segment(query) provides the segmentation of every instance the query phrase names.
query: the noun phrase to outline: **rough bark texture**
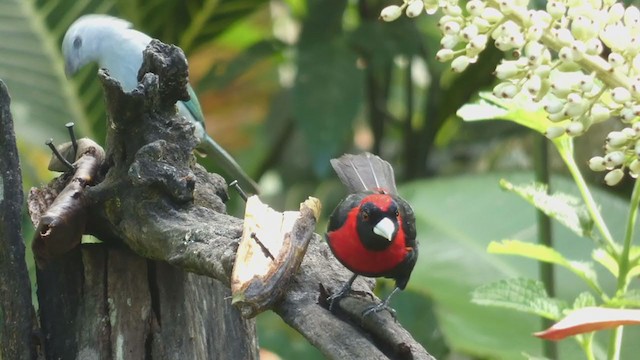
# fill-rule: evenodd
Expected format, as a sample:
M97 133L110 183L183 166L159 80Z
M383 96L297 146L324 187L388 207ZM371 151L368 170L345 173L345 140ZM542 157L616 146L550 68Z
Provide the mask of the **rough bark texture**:
M10 98L4 83L0 79L0 273L3 277L0 283L0 359L28 359L35 358L37 354L34 332L34 314L32 306L30 283L25 260L25 247L21 233L21 211L23 202L22 181L12 117L10 111Z
M199 236L206 236L207 241L198 245L219 246L234 252L233 243L216 240L238 238L242 222L225 214L226 185L221 177L208 173L197 164L192 153L196 143L192 125L175 113L175 101L186 98L187 67L183 54L177 48L159 44L156 50L164 53L148 57L144 66L146 70L141 87L125 95L114 80L101 73L109 111L108 151L100 178L105 178L100 184L79 189L84 200L87 223L80 226L86 233L97 235L106 245L85 245L53 261L37 273L41 321L49 359L258 359L255 321L242 318L239 311L230 305L228 281L224 284L212 278L189 273L169 263L181 264L188 256L183 252L196 248L190 244L202 241ZM221 268L207 274L225 274L232 264L215 264ZM203 254L211 249L200 247Z
M38 271L38 294L41 301L41 314L42 330L45 336L48 359L246 359L258 358L254 323L241 318L240 313L228 305L229 290L213 279L184 272L165 263L143 259L124 248L118 249L96 244L87 244L50 263L44 271Z
M136 359L143 358L216 358L245 359L258 358L253 320L242 320L228 299L231 273L242 230L243 221L225 214L226 184L220 176L208 173L195 162L192 152L196 144L192 125L176 114L174 102L186 99L187 66L181 50L153 41L145 54L138 87L125 95L114 80L101 71L108 111L107 157L104 169L104 181L86 189L86 198L89 204L86 231L111 244L110 248L94 245L69 254L39 273L40 297L47 303L41 307L43 326L52 358L90 358L95 354ZM337 290L351 274L335 260L325 242L313 232L315 221L309 211L299 221L293 236L312 237L309 249L299 271L274 309L286 322L299 331L330 359L431 359L430 355L386 311L362 319L362 308L377 300L370 292L374 281L356 281L354 288L363 292L364 296L353 296L342 300L336 315L327 310L325 289ZM111 248L121 243L138 255Z

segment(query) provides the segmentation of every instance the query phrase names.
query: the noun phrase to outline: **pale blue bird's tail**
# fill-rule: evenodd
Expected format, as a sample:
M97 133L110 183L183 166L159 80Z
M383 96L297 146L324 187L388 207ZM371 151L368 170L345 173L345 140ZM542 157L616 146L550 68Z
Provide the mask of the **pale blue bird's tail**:
M188 85L187 90L190 96L190 100L185 102L177 102L178 112L187 117L195 126L195 134L200 142L196 149L202 152L213 159L216 164L220 166L225 173L233 180L237 180L239 184L251 193L258 194L258 186L246 173L229 153L207 134L205 127L204 118L198 98L190 85Z
M200 138L200 142L196 149L203 152L208 156L212 158L215 163L221 167L224 171L233 180L237 180L244 187L246 191L256 194L258 193L258 186L245 172L229 153L210 137L206 133Z

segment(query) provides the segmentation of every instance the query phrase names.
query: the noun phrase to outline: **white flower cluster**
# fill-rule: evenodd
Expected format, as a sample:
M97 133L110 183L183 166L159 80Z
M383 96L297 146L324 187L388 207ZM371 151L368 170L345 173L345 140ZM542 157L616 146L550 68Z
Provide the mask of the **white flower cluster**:
M634 6L625 7L614 0L548 0L546 10L528 10L529 0L469 0L463 10L456 0L405 0L401 6L391 5L382 10L381 19L392 22L404 13L411 18L425 12L432 14L439 9L443 12L438 24L442 33L441 48L435 56L440 62L451 61L452 71L461 72L476 61L491 39L497 48L509 54L511 59L503 59L494 72L500 82L493 90L495 96L507 99L525 95L545 109L551 123L546 130L546 137L553 138L566 134L570 136L581 135L593 124L617 117L630 127L610 133L605 144L606 156L592 158L589 166L595 171L609 171L605 178L606 184L615 185L622 179L626 167L634 178L640 173L640 126L637 122L640 113L640 11Z

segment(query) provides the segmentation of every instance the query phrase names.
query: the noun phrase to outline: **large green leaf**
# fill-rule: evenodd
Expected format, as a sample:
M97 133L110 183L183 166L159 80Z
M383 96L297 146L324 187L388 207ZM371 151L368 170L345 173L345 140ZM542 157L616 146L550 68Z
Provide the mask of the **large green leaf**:
M536 183L524 185L515 185L504 179L499 183L503 188L517 194L550 217L556 220L580 236L594 236L592 232L593 226L593 222L589 216L586 206L576 197L557 192L553 194L549 194L547 185Z
M542 282L537 280L518 278L513 278L484 285L474 290L472 294L472 301L477 304L508 308L523 312L537 315L554 320L559 320L563 310L567 309L567 305L565 302L555 299L549 297Z
M313 169L320 174L328 173L330 159L337 154L344 145L353 126L353 122L361 104L363 83L361 71L356 67L357 59L356 55L349 47L342 30L342 19L347 0L336 0L326 1L314 0L310 2L310 11L305 19L298 48L297 74L293 91L293 112L295 120L302 131L313 158Z
M541 318L513 311L471 304L471 292L480 286L501 280L518 277L536 279L539 273L536 262L518 257L490 254L485 251L491 241L507 238L536 242L535 209L517 197L500 189L499 181L502 177L518 183L531 182L533 174L487 174L416 182L400 187L400 194L412 204L416 214L420 256L408 287L412 290L425 292L432 297L441 329L453 350L468 352L476 356L500 359L520 359L523 352L533 355L542 355L542 342L530 335L542 329ZM562 226L554 226L555 249L568 258L583 261L590 261L594 242L579 237ZM620 238L623 234L627 209L624 201L595 189L594 194L615 237ZM581 293L590 289L570 271L560 268L556 272L558 297L570 303ZM560 342L560 358L581 358L581 353L575 341ZM615 280L606 269L598 268L598 277L603 288L611 295L615 287ZM563 178L553 178L552 188L575 195L573 182ZM636 330L625 330L625 339L631 339ZM627 341L623 345L633 347L635 342Z
M85 1L81 3L57 1L0 0L0 78L7 84L12 100L12 110L14 117L25 187L39 183L52 175L45 169L50 154L43 142L52 137L56 143L67 141L68 135L64 124L72 120L76 123L78 132L83 136L91 135L90 126L84 121L84 111L76 96L72 85L64 76L64 67L58 44L68 24L85 8L94 8L97 1Z
M66 0L0 0L0 36L4 39L0 43L0 77L8 86L12 99L12 106L26 184L37 183L50 176L44 165L48 161L49 151L42 143L52 137L56 143L66 141L68 137L64 123L74 121L79 136L90 136L101 142L105 131L104 122L105 114L102 91L96 76L96 67L88 67L75 76L73 82L65 78L60 46L65 31L76 18L86 13L109 13L131 20L135 26L166 42L175 43L194 49L205 45L231 26L265 4L265 0L236 0L186 1L164 0L139 1L121 0L86 0L82 1Z
M593 262L575 261L569 260L556 250L546 245L516 240L504 240L500 242L493 241L489 244L487 251L492 254L514 255L562 266L575 274L589 285L593 290L599 294L601 293L601 289L598 283L597 276L593 268Z

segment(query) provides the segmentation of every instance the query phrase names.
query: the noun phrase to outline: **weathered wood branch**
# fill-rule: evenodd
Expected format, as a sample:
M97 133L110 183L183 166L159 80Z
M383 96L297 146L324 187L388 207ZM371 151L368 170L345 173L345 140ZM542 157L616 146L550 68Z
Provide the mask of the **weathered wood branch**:
M22 181L12 117L10 111L10 98L5 84L0 80L0 273L3 277L0 283L0 359L32 359L37 357L37 346L35 332L35 314L32 306L30 282L25 261L25 247L21 232L23 196L22 189Z
M124 94L117 83L104 72L99 73L104 87L108 111L106 171L102 182L87 189L85 194L88 202L86 232L113 243L122 243L142 257L167 263L187 271L216 279L228 288L239 242L242 236L243 221L224 213L227 196L226 182L218 175L209 173L196 163L192 153L198 141L193 134L193 124L176 114L175 101L186 100L187 65L183 54L179 49L153 41L145 53L138 86L130 93ZM364 358L369 359L396 358L431 359L430 355L390 315L383 312L362 319L361 310L364 303L356 298L348 298L339 303L344 313L333 314L327 310L325 289L337 289L351 274L333 258L325 242L314 232L315 220L310 212L303 212L291 236L312 238L308 251L296 276L292 278L281 300L276 302L273 310L330 358ZM355 288L370 294L374 281L356 281ZM371 295L364 297L367 304L378 300Z

